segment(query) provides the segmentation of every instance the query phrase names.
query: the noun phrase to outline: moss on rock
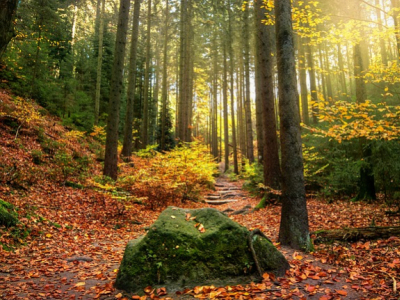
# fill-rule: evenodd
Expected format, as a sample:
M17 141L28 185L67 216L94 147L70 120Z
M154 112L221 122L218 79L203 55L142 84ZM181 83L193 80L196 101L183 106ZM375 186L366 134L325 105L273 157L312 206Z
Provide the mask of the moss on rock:
M229 285L247 282L256 279L256 271L255 263L247 243L249 232L246 228L233 221L218 211L210 208L191 210L170 207L163 211L145 236L129 242L126 248L116 281L116 287L120 289L135 293L141 293L146 286L167 286L169 291L199 285L211 284L218 285ZM254 246L260 265L264 271L272 272L279 276L284 274L289 265L283 255L268 241L259 237L254 237ZM200 224L205 227L205 232L199 232Z
M15 226L18 222L18 215L15 211L15 207L11 204L7 202L0 199L0 226L4 226L8 227Z

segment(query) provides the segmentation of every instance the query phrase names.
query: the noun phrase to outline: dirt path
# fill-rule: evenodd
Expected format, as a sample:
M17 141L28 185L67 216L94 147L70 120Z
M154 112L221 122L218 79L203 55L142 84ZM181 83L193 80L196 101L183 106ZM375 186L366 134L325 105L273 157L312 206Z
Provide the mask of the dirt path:
M146 219L147 223L132 225L119 229L104 228L105 232L97 234L89 228L72 231L60 231L56 238L41 236L28 246L14 252L0 252L0 299L117 299L123 297L123 291L114 290L113 285L126 242L144 233L144 229L159 213L155 213ZM362 299L363 295L350 288L346 280L344 271L318 261L311 255L307 255L282 247L278 247L290 262L292 268L288 275L283 278L265 280L262 291L254 286L234 287L231 291L232 298L237 297L244 299L345 299ZM242 184L238 182L229 182L227 178L223 176L217 179L215 191L206 195L207 201L211 201L206 206L213 207L221 211L250 229L259 228L273 240L277 240L278 227L267 224L276 224L279 217L279 207L271 209L266 218L265 212L253 212L258 200L242 189ZM182 295L166 295L161 298L184 299L194 299L194 290ZM51 252L55 243L59 246L64 241L65 245L57 253ZM216 291L211 289L208 293L204 293L196 296L206 299L210 296L210 292ZM215 292L214 296L219 295Z

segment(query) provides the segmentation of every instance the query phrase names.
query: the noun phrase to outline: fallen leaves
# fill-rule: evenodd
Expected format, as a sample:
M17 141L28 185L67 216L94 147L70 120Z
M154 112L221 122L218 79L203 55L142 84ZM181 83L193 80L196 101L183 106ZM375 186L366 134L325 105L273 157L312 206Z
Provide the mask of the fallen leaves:
M1 164L10 165L14 163L26 173L21 175L24 180L35 176L37 181L28 187L27 191L15 189L7 185L0 185L0 197L16 205L22 218L21 223L29 229L27 237L15 252L5 252L0 246L0 299L21 299L20 295L33 298L66 299L99 299L105 296L122 300L126 298L125 294L115 290L113 285L126 242L144 233L144 228L151 225L159 214L139 204L131 203L122 210L120 201L99 190L70 188L59 184L59 180L42 174L49 174L49 168L57 168L48 161L41 166L33 166L29 152L14 146L14 135L1 131L0 136ZM318 245L312 256L297 252L286 253L287 257L292 258L290 270L284 278L275 278L272 274L264 273L262 283L222 287L200 286L180 292L201 299L225 299L229 298L248 299L296 298L303 299L311 295L320 300L362 296L366 298L389 299L397 290L397 282L400 277L400 238L392 237L386 240L368 241L346 244ZM368 226L373 217L382 226L391 224L381 204L350 203L346 201L336 201L332 205L314 198L308 200L310 226L312 230ZM280 216L280 206L273 206L245 215L231 217L247 228L259 228L274 240L277 239ZM37 137L22 134L18 137L25 149L38 149ZM153 299L168 295L166 289L147 287L144 292ZM235 205L239 208L246 204L256 205L259 200L247 197L234 204L225 204L218 208L223 210ZM0 236L0 243L11 246L19 243L8 230ZM192 222L200 233L206 233L204 226L188 213L184 220ZM74 256L86 256L95 258L92 262L67 262L66 259ZM75 141L71 141L70 147L79 153L91 156L90 152ZM66 130L58 125L53 127L49 122L49 134L56 136ZM187 202L183 206L190 208L204 208L204 204ZM94 165L90 175L100 175L100 165ZM143 300L148 296L135 296L130 299ZM328 263L332 266L320 267L318 263ZM140 221L140 226L131 222ZM22 225L17 230L25 230Z

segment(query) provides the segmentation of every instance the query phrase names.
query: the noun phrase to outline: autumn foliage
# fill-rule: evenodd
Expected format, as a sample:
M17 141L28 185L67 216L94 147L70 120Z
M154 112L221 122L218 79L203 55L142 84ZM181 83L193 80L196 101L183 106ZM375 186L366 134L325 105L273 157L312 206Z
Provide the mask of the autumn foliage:
M205 187L211 188L214 183L214 176L217 172L217 166L215 160L209 153L208 149L199 142L193 142L178 147L169 152L164 153L156 152L145 158L138 156L133 156L133 163L123 164L121 166L122 173L118 182L118 185L138 197L143 197L145 202L153 209L167 206L172 204L177 205L188 200L199 200L201 190Z

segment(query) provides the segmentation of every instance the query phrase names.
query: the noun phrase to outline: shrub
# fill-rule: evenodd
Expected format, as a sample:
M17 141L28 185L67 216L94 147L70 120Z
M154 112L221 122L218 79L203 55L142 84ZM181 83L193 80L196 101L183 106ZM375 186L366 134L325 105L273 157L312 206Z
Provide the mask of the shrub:
M38 150L32 150L31 153L32 159L34 164L39 165L42 163L43 153L42 151Z
M123 188L132 192L138 197L146 197L148 205L153 209L188 200L198 200L201 190L205 187L212 187L214 183L214 179L213 175L217 172L217 165L205 146L197 142L193 142L176 148L169 152L163 153L159 153L152 150L146 152L154 154L152 158L147 157L146 161L139 158L134 158L134 168L131 163L125 165L123 173L120 178L119 183Z
M246 180L244 181L243 187L248 190L255 193L259 193L260 190L259 187L264 181L263 180L263 165L257 162L250 164L246 161L241 177Z

